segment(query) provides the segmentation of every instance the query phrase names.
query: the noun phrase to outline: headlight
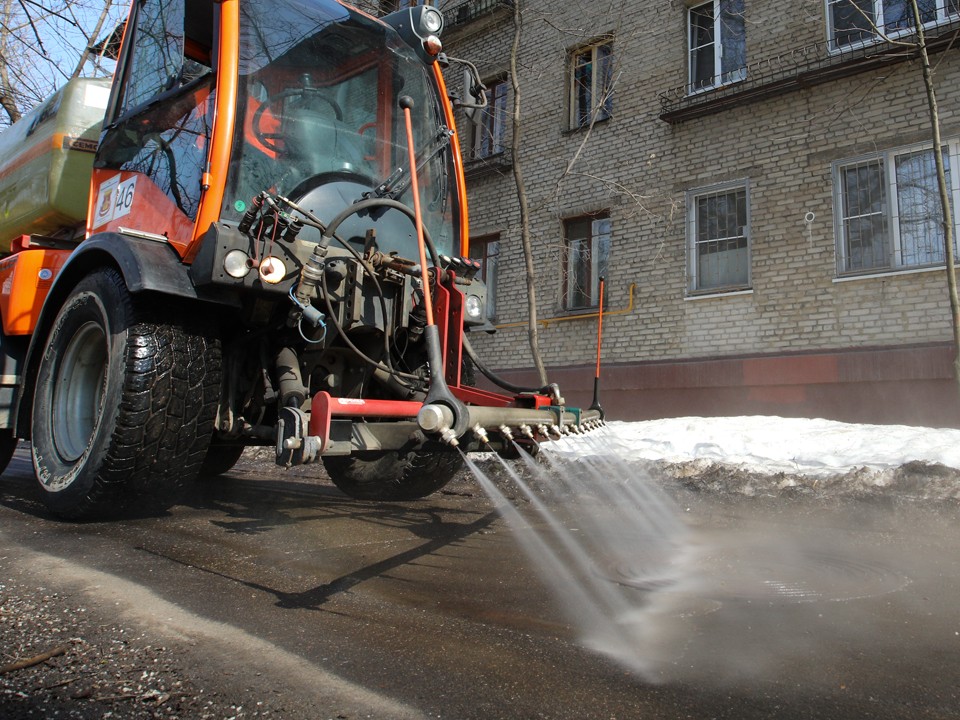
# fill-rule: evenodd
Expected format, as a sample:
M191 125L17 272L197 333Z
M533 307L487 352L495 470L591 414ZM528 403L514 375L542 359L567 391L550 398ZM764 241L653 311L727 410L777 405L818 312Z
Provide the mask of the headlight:
M252 266L246 253L238 249L234 249L227 253L223 260L224 270L229 276L236 279L240 279L246 276L249 272Z
M403 41L413 48L424 62L432 64L443 49L439 38L442 33L444 25L444 16L437 8L427 5L417 5L392 12L382 17L382 21L394 28L399 34Z
M426 34L439 34L443 26L443 17L441 13L432 7L427 6L423 6L423 9L420 22L422 29L426 31Z
M471 294L466 296L465 309L467 317L471 320L478 320L482 318L484 307L483 300L479 296Z

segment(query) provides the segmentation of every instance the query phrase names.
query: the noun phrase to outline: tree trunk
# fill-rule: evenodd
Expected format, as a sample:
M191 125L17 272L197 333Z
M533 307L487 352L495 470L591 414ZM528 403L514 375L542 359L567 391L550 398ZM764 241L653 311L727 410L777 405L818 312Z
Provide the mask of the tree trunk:
M19 106L14 95L5 55L11 51L9 40L11 31L6 27L6 22L10 17L11 9L13 0L6 0L3 5L2 14L4 25L0 29L0 107L8 115L10 125L22 118Z
M79 77L90 54L90 47L95 44L107 19L113 0L104 0L104 5L95 27L88 37L86 46L71 77Z
M953 219L950 198L950 191L947 185L943 158L938 105L933 78L920 11L917 0L911 0L911 8L916 29L922 72L926 91L929 115L933 137L933 148L938 184L944 234L944 248L948 290L950 303L954 346L954 377L960 397L960 302L955 271Z
M514 34L510 57L510 73L514 98L512 122L512 169L517 191L520 215L521 240L524 258L528 306L528 336L532 357L541 385L546 385L548 381L539 346L536 291L536 275L534 266L528 202L522 171L520 155L522 122L521 117L521 92L518 73L518 59L522 29L521 0L515 0L513 10Z
M8 116L10 124L17 122L21 118L21 114L17 106L15 99L7 92L8 85L6 81L2 81L3 89L0 93L0 106ZM1 73L4 75L7 73Z

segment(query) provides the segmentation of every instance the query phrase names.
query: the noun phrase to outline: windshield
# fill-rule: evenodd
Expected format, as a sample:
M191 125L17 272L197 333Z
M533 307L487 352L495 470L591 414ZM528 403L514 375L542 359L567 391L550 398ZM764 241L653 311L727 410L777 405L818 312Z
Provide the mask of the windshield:
M391 184L396 199L412 207L405 131L398 99L405 95L414 99L413 123L419 170L418 176L424 224L441 254L460 246L456 229L451 153L433 81L427 68L390 28L328 0L281 0L269 3L247 3L241 6L240 68L237 125L222 217L237 220L257 193L264 190L308 203L308 209L326 222L364 194L382 188L387 178L401 178ZM377 223L377 241L381 250L416 258L416 243L410 221ZM362 236L359 222L345 223L338 235L362 243L362 237L352 236L351 226Z

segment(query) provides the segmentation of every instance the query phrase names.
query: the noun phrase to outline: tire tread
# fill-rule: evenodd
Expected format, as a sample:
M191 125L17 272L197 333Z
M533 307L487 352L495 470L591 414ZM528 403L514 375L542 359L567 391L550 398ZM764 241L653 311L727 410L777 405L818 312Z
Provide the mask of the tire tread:
M79 498L56 498L57 493L45 492L48 505L59 515L73 519L84 519L112 514L120 510L157 513L172 504L182 486L196 477L212 437L219 400L221 363L219 340L199 322L175 320L177 308L168 305L163 312L130 295L119 273L111 269L99 270L101 280L113 285L108 294L121 297L120 316L126 319L127 331L121 398L107 398L105 402L118 402L119 410L102 460L88 491Z

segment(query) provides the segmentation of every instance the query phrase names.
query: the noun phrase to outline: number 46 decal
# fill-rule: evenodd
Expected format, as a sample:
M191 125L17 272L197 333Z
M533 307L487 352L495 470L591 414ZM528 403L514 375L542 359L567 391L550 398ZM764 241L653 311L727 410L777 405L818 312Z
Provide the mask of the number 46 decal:
M99 188L95 208L95 219L93 227L98 227L108 222L129 214L131 210L135 193L136 176L132 176L121 183L119 174L101 183Z

